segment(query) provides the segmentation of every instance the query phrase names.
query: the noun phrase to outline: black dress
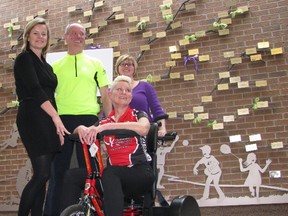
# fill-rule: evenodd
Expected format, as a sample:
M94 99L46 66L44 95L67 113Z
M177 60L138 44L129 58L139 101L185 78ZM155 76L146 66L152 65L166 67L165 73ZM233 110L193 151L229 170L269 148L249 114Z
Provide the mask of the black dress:
M42 61L34 54L32 50L27 50L18 55L15 61L14 68L14 72L16 91L20 105L19 105L16 122L21 139L30 158L34 158L38 156L60 151L60 147L61 147L59 138L56 132L56 128L50 116L40 107L43 102L49 100L56 109L56 105L54 95L55 89L57 85L57 78L53 71L52 67L45 61L44 57L42 57Z

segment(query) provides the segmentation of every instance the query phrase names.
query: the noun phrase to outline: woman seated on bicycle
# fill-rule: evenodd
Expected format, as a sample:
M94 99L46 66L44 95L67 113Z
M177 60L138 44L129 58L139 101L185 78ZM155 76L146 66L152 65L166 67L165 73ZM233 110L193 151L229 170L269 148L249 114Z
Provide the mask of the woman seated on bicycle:
M107 130L124 129L133 131L139 134L132 137L120 138L110 135L104 136L104 141L109 158L107 167L103 170L102 181L104 192L104 211L106 216L123 216L124 196L138 196L143 195L149 191L154 181L154 175L149 162L151 158L146 151L146 139L144 138L148 133L150 127L150 123L146 113L132 109L129 107L132 97L131 78L120 74L113 82L108 95L112 102L114 110L110 114L107 119L104 120L97 126L86 127L82 125L76 128L74 132L79 134L80 142L93 143L100 132Z

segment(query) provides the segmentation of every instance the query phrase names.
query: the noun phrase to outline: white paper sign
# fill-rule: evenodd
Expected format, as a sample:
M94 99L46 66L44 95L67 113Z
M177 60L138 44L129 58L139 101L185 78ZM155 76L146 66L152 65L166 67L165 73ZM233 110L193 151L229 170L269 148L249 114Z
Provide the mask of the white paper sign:
M95 157L97 153L99 148L98 147L94 142L90 147L89 150L92 157Z
M255 151L257 150L257 144L248 144L250 145L245 145L246 152Z
M254 135L250 135L249 138L250 142L259 141L261 140L261 134L256 134Z
M241 135L232 135L234 136L230 136L229 139L231 143L236 142L240 142L241 140Z

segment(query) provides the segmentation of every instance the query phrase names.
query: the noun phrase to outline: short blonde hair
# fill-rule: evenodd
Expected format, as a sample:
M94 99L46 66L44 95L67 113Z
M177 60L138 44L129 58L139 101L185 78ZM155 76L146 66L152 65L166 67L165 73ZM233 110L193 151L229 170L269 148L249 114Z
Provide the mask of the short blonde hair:
M124 55L122 55L119 57L118 58L115 65L115 71L116 75L120 75L118 69L120 64L125 61L128 60L132 62L134 66L134 75L135 75L137 67L138 67L138 64L134 57L130 55L126 54Z
M42 55L46 55L46 54L48 51L50 44L49 42L50 38L50 32L48 24L47 24L45 19L40 17L36 17L36 18L30 21L25 27L23 35L23 45L21 50L26 52L29 47L29 40L28 42L29 35L31 31L36 25L41 24L46 26L47 30L47 42L46 46L42 49Z
M124 75L120 75L116 77L113 81L110 86L110 91L114 91L113 90L115 87L117 83L122 81L123 82L127 82L131 88L132 90L132 81L130 77Z

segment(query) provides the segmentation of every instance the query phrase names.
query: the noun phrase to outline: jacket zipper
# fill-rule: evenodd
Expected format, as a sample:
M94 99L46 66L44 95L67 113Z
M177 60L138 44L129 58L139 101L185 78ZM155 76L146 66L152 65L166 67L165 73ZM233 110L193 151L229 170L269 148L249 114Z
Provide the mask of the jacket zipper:
M77 58L75 54L75 76L77 77L78 76L77 65Z

